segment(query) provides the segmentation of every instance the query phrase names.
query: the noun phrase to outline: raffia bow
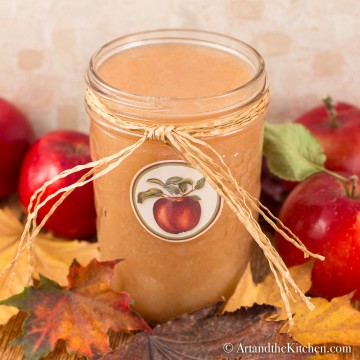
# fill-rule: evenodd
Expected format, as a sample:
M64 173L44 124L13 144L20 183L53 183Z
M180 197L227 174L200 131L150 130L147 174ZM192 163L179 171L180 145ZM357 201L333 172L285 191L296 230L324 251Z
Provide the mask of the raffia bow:
M233 211L263 251L278 284L291 326L293 322L289 300L292 296L289 286L298 294L311 310L314 307L309 300L301 291L291 276L286 266L266 235L262 231L257 221L253 215L253 211L261 214L268 223L286 239L303 251L306 256L323 259L320 255L314 254L307 250L301 241L287 228L265 207L238 184L227 165L217 151L200 138L210 137L239 130L254 120L264 112L269 102L269 95L268 90L256 105L249 110L241 114L222 121L212 121L194 125L170 126L151 124L141 124L120 118L110 112L91 90L86 88L86 102L90 109L100 117L122 130L141 135L138 141L115 154L106 157L65 171L51 179L35 192L31 199L28 209L28 216L16 256L3 270L0 276L8 276L9 287L15 272L10 272L23 253L29 248L29 274L28 282L31 284L34 270L32 247L35 238L46 222L60 204L73 190L107 174L114 169L144 143L149 140L164 143L176 150L187 163L199 171ZM62 189L40 201L47 187L58 180L67 176L86 169L89 171L75 183ZM39 225L35 222L40 209L61 193L60 197Z

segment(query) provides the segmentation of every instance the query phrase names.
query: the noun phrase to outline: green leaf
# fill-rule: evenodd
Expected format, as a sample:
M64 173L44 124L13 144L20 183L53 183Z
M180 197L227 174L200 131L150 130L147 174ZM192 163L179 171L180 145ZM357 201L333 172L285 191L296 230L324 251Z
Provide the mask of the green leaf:
M165 184L160 180L155 178L151 178L147 180L147 182L157 184L163 187L164 188L165 188Z
M137 203L143 203L146 199L153 198L162 197L164 194L162 190L160 189L154 188L152 188L148 190L147 191L138 193Z
M204 177L200 179L199 179L196 184L195 187L196 190L202 189L205 185L205 179Z
M177 184L183 180L183 178L182 177L174 176L175 177L171 177L166 180L165 185L173 185Z
M181 180L178 184L179 187L183 195L187 190L188 188L188 184L189 185L193 186L194 181L190 178L185 178Z
M184 184L193 185L194 181L190 178L185 178L178 183L180 184Z
M180 190L183 195L187 190L188 186L186 183L185 183L182 182L178 184Z
M300 124L294 123L286 123L277 125L265 124L264 144L264 151L269 169L272 173L283 179L293 181L301 181L314 174L323 171L325 161L326 157L320 144L307 128Z
M199 196L195 195L192 195L190 196L193 200L198 201L202 200L201 199Z
M165 188L171 195L179 195L181 193L179 188L175 185L166 185Z

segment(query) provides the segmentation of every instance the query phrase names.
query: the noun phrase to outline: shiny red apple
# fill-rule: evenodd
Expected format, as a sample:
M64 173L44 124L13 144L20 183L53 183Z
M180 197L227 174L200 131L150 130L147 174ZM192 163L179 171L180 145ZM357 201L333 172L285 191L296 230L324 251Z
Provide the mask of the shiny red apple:
M154 203L153 210L154 218L161 229L172 234L177 234L194 229L200 221L201 211L201 207L199 201L190 197L184 197L160 198Z
M284 203L279 215L280 220L298 236L310 251L324 255L326 261L315 260L312 272L312 286L310 291L311 295L324 297L329 299L346 294L357 289L355 297L360 300L360 182L357 183L357 189L352 191L349 184L344 184L330 175L324 174L319 174L309 178L297 186L290 194ZM276 246L286 265L291 266L310 260L303 257L303 253L278 234L275 237Z
M0 98L0 162L1 166L0 177L0 199L4 198L15 192L17 188L21 165L23 159L30 145L34 138L33 130L26 116L18 109L16 107L5 100Z
M23 162L19 184L19 197L23 206L27 209L31 197L36 190L41 187L44 183L63 171L78 165L87 163L91 161L89 145L89 139L87 135L76 131L60 130L50 132L44 135L33 144L29 150ZM51 231L60 236L68 238L87 238L94 234L96 230L96 215L95 211L93 185L90 183L82 187L75 189L63 202L45 224L45 229ZM50 194L54 193L59 189L75 182L86 173L85 169L84 171L71 175L50 185L41 199ZM49 211L52 205L59 199L60 195L51 201L39 211L38 224Z
M338 171L342 171L360 176L360 108L349 104L340 102L333 106L331 98L325 98L323 105L315 108L305 113L294 121L300 123L309 129L321 144L327 157L325 167L330 170Z

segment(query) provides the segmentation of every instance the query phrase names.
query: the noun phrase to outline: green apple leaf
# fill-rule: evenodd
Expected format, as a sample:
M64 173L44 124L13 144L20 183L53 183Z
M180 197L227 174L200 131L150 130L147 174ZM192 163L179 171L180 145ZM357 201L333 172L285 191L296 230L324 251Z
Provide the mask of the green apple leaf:
M173 185L177 184L183 180L183 178L182 177L174 176L175 177L171 177L166 180L165 185Z
M195 187L196 190L202 189L205 185L205 179L204 177L200 179L199 179L196 184Z
M282 124L266 124L264 138L264 153L266 157L268 166L270 171L277 176L285 180L296 181L301 181L312 175L323 171L326 158L323 148L317 140L305 126L295 123L284 123Z
M151 178L147 180L147 182L152 183L159 185L164 188L165 188L165 184L160 180L155 178Z
M188 189L188 185L193 186L194 182L193 179L189 178L183 178L178 184L179 187L182 194L185 194Z
M147 199L152 198L163 197L164 194L162 190L160 189L154 188L152 188L148 190L143 192L139 192L138 194L137 201L138 203L142 203Z
M183 194L186 193L188 186L186 183L179 183L178 185L181 193Z
M190 178L186 178L182 179L179 183L180 184L178 185L183 184L193 185L194 181Z
M165 188L171 195L179 195L181 192L179 188L175 185L166 185Z

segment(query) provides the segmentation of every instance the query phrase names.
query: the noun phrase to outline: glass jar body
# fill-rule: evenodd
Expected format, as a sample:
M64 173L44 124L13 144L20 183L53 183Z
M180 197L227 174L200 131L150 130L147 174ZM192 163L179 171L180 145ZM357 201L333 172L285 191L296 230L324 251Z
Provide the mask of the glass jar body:
M189 179L189 175L182 172L186 166L180 154L168 145L149 140L107 175L96 180L94 185L98 222L98 235L102 260L125 259L117 266L112 285L116 290L127 291L134 300L134 308L150 322L163 322L180 314L214 303L230 296L249 261L251 254L251 237L232 211L221 199L209 222L196 232L197 227L180 229L178 221L171 218L164 206L159 213L167 222L157 233L145 224L139 212L143 205L135 188L140 175L144 173L144 181L150 189L157 189L163 192L163 202L192 196L200 206L191 204L201 210L201 220L206 211L208 198L204 189L197 185L201 183L201 174L193 176L182 189L176 181L166 188L165 181L176 178ZM159 99L136 99L136 106L120 93L102 97L98 91L99 98L120 117L141 123L178 125L213 121L218 124L233 116L240 116L258 103L266 93L267 87L264 69L261 76L248 86L226 96L202 99L161 100L161 112L158 105ZM203 140L219 153L240 185L255 197L259 197L263 131L265 111L248 125L235 132L207 137ZM97 160L120 151L137 141L138 137L118 129L87 109L91 120L90 142L93 160ZM157 178L165 187L153 181L154 175L148 171L161 166L163 170L169 164L176 165L176 173L169 166L167 171L158 172ZM149 197L142 202L153 209L152 215L157 223L156 203L157 199ZM176 213L178 217L187 211L192 219L197 216L191 207ZM88 76L88 85L96 91L99 85L91 81ZM176 186L177 193L168 192ZM201 101L208 103L209 107L204 106Z

